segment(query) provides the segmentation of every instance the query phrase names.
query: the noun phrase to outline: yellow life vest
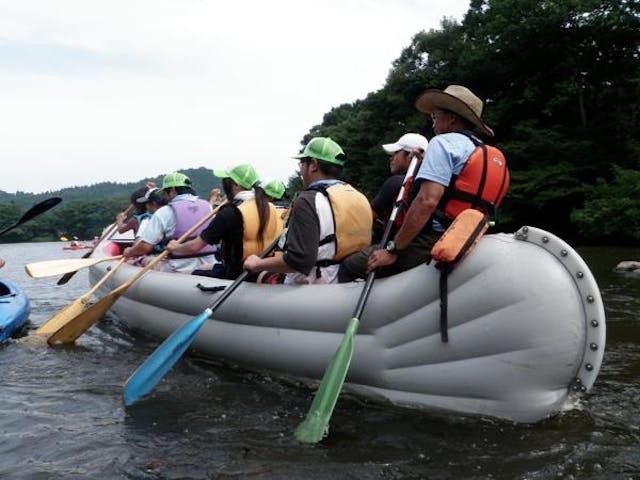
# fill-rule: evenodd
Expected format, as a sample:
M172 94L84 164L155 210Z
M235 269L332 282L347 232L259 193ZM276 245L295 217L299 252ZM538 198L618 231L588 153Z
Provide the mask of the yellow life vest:
M337 263L350 254L355 253L370 245L372 236L373 216L371 206L366 196L347 183L337 183L326 188L319 189L329 200L333 216L335 229L333 234L321 240L320 245L336 240L336 254L332 260Z
M269 202L269 217L263 233L263 238L258 238L259 218L256 200L253 198L245 201L237 207L242 215L243 223L243 261L249 256L253 254L258 255L277 238L281 235L284 227L283 221L280 214L273 205Z

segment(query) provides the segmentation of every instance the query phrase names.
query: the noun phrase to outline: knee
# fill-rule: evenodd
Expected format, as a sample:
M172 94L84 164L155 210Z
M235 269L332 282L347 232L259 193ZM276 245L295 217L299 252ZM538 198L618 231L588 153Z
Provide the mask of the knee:
M354 281L355 279L344 264L340 264L338 271L337 277L338 279L338 283L346 283Z

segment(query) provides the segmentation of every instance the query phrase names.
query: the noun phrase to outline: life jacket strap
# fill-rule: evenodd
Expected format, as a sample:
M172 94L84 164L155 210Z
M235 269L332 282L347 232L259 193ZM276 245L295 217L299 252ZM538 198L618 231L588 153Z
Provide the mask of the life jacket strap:
M334 260L328 259L324 259L326 260L320 260L315 263L316 271L316 278L320 278L321 276L321 268L325 268L334 265L341 263L339 262Z
M319 241L318 246L322 246L329 243L333 242L336 240L336 236L335 233L333 233L328 235Z
M439 283L440 291L440 325L441 341L444 343L448 343L448 276L451 271L451 267L452 266L440 263L436 265L440 268L440 279Z

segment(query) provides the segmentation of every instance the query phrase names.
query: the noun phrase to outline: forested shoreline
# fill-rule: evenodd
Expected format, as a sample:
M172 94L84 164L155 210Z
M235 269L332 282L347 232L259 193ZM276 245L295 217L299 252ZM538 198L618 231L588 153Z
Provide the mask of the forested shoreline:
M636 243L640 236L640 134L637 126L640 120L640 3L628 1L551 0L474 0L461 23L445 20L439 30L418 33L394 63L383 88L359 101L334 108L305 136L328 135L340 143L348 155L345 177L372 196L387 174L386 156L379 145L393 141L409 130L433 136L430 118L414 109L415 98L426 88L444 88L450 84L466 85L485 100L485 119L497 134L490 142L505 152L512 176L511 188L501 209L498 230L512 231L523 225L539 226L576 242Z
M430 119L413 108L415 99L426 87L443 88L450 84L466 85L486 101L484 118L497 134L491 141L505 153L512 175L511 188L501 209L497 230L512 231L525 224L545 228L573 242L624 244L636 243L640 237L640 135L637 126L640 120L640 2L620 0L599 1L591 0L473 0L462 22L443 20L440 29L418 33L395 61L382 88L355 102L335 107L325 115L321 124L312 127L301 143L316 135L331 136L348 154L344 177L372 197L388 174L388 160L379 145L395 140L409 130L433 136ZM90 239L127 204L129 194L147 179L135 184L103 184L58 192L66 202L33 222L20 227L1 239L5 242L52 240L64 233ZM31 205L49 194L0 194L0 226L11 224ZM197 191L205 197L216 179L203 167ZM336 72L346 77L350 72Z
M137 182L125 183L104 182L89 186L75 187L38 194L19 192L12 194L0 191L0 228L15 223L27 209L38 202L50 197L61 197L63 202L48 212L29 222L24 223L5 235L0 239L1 243L13 243L30 241L56 241L62 236L70 238L74 236L88 240L100 235L103 228L114 221L116 214L126 209L130 202L130 196L136 189L144 187L149 181L161 186L162 176L146 178ZM215 187L221 188L220 180L214 177L210 168L201 167L196 169L179 170L189 176L197 193L204 198L208 198L211 189Z

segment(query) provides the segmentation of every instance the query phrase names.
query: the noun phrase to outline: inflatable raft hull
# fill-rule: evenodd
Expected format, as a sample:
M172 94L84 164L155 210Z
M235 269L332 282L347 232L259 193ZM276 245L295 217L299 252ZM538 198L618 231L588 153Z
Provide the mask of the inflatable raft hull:
M569 397L590 390L600 369L605 345L605 316L599 289L587 265L569 245L549 232L525 226L515 234L486 235L468 257L449 275L448 316L448 342L441 341L439 271L432 265L423 265L389 278L376 280L361 319L346 384L362 394L385 399L400 405L493 416L520 422L536 422L560 411ZM200 329L192 346L202 354L263 370L319 380L342 338L363 287L362 281L348 284L299 286L242 284ZM229 285L229 281L179 274L151 271L133 284L111 309L127 326L164 338L212 304L219 293L202 292L196 284L211 287ZM124 264L102 290L104 294L133 276L138 268ZM91 267L90 278L93 284L106 273L107 262ZM98 248L94 254L112 254L108 248Z
M25 323L28 318L30 311L30 306L28 298L24 291L11 282L4 280L0 280L0 341L6 340L18 329Z

